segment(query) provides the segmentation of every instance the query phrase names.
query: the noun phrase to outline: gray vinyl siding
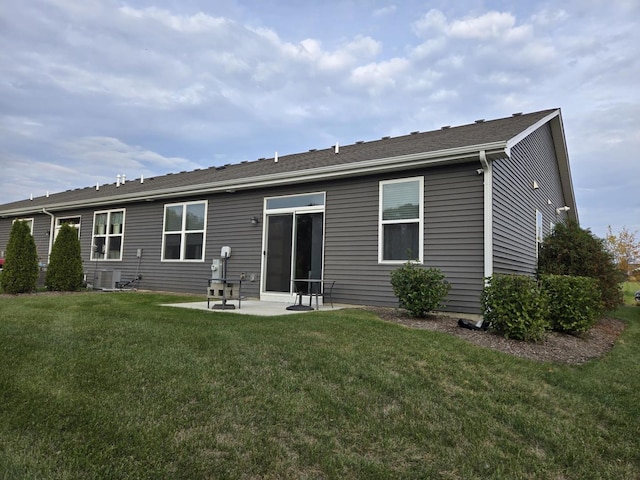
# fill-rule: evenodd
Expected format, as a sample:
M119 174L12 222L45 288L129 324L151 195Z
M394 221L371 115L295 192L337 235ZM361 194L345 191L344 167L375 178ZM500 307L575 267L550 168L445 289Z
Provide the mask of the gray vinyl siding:
M493 165L493 223L494 273L521 274L534 274L537 267L536 232L536 209L543 213L543 235L549 235L551 222L557 223L566 217L563 213L557 219L556 208L564 206L564 201L551 130L547 123L525 138L512 148L510 159L496 160ZM538 184L538 189L533 188L534 181Z
M325 277L336 281L335 299L340 302L371 305L398 305L390 284L390 274L398 265L378 264L378 195L379 181L412 177L424 175L424 266L440 268L453 287L450 292L446 308L451 311L479 313L479 297L483 282L483 194L482 177L475 172L479 165L469 163L455 166L419 170L399 174L364 178L346 181L336 182L328 192L326 210Z
M453 287L448 298L447 309L453 311L477 313L483 273L482 177L476 174L477 164L469 163L443 167L427 168L394 174L365 176L356 178L202 196L126 204L122 261L90 261L92 240L94 210L72 210L55 213L56 217L81 216L80 239L85 273L90 284L99 269L121 270L121 281L131 280L137 275L143 276L137 288L162 291L203 293L211 273L211 259L219 258L221 246L228 245L232 247L228 276L236 278L244 272L243 296L260 297L264 197L326 191L325 220L324 278L335 282L334 301L339 303L396 306L398 302L392 291L389 274L399 265L378 264L379 181L424 176L424 266L441 268ZM193 201L207 201L207 226L204 261L162 261L163 215L166 204ZM34 237L38 238L38 253L43 258L47 258L49 247L46 231L50 230L50 217L36 214L34 221ZM252 216L260 217L260 224L251 223ZM138 260L137 249L142 249L142 256ZM1 238L0 250L7 240ZM117 206L97 210L115 210Z

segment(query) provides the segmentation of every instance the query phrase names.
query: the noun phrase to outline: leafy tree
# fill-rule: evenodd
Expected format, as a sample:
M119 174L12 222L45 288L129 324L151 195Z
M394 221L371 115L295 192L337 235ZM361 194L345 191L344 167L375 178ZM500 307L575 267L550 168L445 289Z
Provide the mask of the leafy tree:
M625 278L617 268L612 253L607 249L604 240L598 238L587 229L583 229L574 221L569 220L565 223L557 224L552 233L545 237L539 252L538 265L538 275L566 275L590 277L597 280L604 308L608 310L616 309L623 301L621 284Z
M38 274L38 258L35 242L30 232L29 225L25 222L19 221L15 221L12 226L5 254L5 262L3 272L0 281L4 292L9 294L28 293L35 291Z
M636 263L640 258L640 242L636 238L637 231L631 232L624 226L616 236L612 231L610 224L605 239L607 248L613 255L617 266L620 271L626 275L629 274L631 264Z
M53 245L45 279L45 284L49 290L60 291L73 291L77 290L82 286L83 278L83 269L80 244L76 229L68 224L63 224Z

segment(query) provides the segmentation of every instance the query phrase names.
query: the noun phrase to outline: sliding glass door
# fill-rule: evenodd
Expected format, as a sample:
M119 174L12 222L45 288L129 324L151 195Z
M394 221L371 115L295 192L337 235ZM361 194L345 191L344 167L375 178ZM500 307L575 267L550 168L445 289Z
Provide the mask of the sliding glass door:
M267 199L266 209L263 275L263 294L285 294L289 295L292 291L292 279L322 279L323 263L324 223L324 194L313 194L289 197L278 197L274 199ZM321 205L309 205L309 197L317 200L321 198ZM268 211L271 204L276 207L273 212Z

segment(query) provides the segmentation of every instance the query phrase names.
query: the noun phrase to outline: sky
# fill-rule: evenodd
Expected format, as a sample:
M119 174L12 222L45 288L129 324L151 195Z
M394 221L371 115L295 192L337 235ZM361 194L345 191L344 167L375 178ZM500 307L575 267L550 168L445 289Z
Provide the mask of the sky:
M640 0L571 0L559 1L514 0L420 1L326 0L319 2L284 0L8 0L0 3L0 204L91 185L115 182L119 173L131 179L293 153L351 143L464 124L552 108L561 108L580 223L599 237L623 229L640 230Z

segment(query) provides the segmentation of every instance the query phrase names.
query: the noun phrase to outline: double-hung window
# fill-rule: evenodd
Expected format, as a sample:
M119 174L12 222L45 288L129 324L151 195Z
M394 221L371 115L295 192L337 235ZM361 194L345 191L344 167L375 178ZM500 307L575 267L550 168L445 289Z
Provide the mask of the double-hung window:
M103 211L95 212L94 217L92 243L92 260L112 260L117 261L122 259L123 244L125 217L125 209L119 209L117 210Z
M404 179L381 181L379 185L379 262L400 263L410 260L423 261L423 236L424 180L422 176Z
M163 232L163 241L162 260L180 261L181 260L204 261L207 203L203 202L191 202L165 205L165 210Z

